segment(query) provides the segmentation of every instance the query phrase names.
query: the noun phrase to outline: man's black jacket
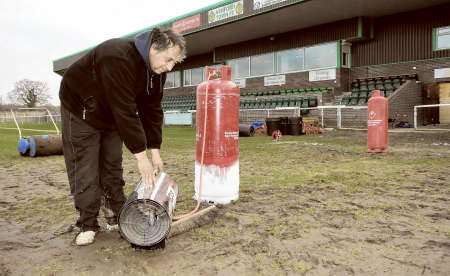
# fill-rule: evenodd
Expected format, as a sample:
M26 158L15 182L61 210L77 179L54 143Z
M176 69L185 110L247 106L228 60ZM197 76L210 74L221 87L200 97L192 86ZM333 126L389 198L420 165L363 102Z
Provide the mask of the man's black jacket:
M64 74L61 84L60 93L61 104L75 115L84 120L90 125L101 130L110 130L117 129L120 136L129 150L133 153L143 152L146 148L160 148L161 142L161 130L163 119L163 113L161 107L162 94L166 76L165 72L160 75L156 74L149 69L148 55L144 56L139 51L134 41L126 39L112 39L101 44L91 50L79 60L70 66ZM151 39L151 32L145 40L148 45L143 48L148 50Z

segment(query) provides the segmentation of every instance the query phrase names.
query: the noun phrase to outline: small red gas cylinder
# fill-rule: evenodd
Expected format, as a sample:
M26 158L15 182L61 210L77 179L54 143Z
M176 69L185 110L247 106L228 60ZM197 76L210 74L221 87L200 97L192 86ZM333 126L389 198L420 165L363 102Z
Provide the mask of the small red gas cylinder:
M231 66L224 66L219 69L212 67L207 67L206 74L207 80L197 86L196 135L196 172L195 176L196 192L196 199L198 196L200 181L202 180L201 200L225 204L238 198L239 184L239 123L240 91L238 86L231 81Z
M382 96L379 90L374 90L371 97L368 102L368 140L367 144L369 153L379 153L386 152L388 147L388 99Z

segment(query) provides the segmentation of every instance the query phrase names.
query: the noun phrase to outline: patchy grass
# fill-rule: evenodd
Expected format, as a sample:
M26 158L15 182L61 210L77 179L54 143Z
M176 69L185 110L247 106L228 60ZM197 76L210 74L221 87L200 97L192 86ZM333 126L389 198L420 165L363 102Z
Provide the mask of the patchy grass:
M448 270L448 244L444 241L450 237L449 218L450 176L448 172L450 161L450 147L442 145L450 142L450 135L423 133L406 134L398 133L390 134L391 146L387 154L373 155L366 153L366 138L363 132L332 131L320 136L283 137L281 141L274 143L268 135L240 139L240 199L226 207L224 213L210 225L197 228L182 236L173 238L167 250L136 254L124 241L103 239L103 243L92 251L82 251L95 261L95 266L86 265L84 255L77 259L76 250L45 264L36 265L36 271L45 274L70 272L75 263L84 268L87 275L100 274L104 271L151 271L156 274L182 275L187 270L193 275L212 274L322 275L376 274L380 271L394 275L407 271L411 274L420 274L426 265L438 274ZM180 192L175 213L185 213L195 207L193 195L195 148L195 130L190 128L164 128L162 155L166 172L178 183ZM25 200L20 200L0 210L0 218L24 225L31 231L45 231L53 227L54 222L72 222L76 215L71 197L58 194L41 194ZM0 164L4 168L13 164L21 177L27 174L27 168L39 160L44 170L48 166L60 172L63 162L63 156L35 160L18 156L15 149L17 133L0 129L1 155L7 157ZM124 148L124 174L127 194L131 192L139 178L134 157ZM406 260L422 265L400 267L398 263L386 262L386 256L391 260ZM30 190L37 180L30 174L29 180ZM45 183L61 184L50 177ZM129 268L120 265L129 262Z
M19 138L19 133L15 124L13 123L0 123L0 156L3 156L0 160L0 164L8 163L12 162L19 162L24 158L19 155L17 148ZM34 123L24 123L19 125L21 129L23 137L28 137L33 135L56 134L53 132L45 131L48 130L55 131L55 128L52 123L44 123L40 124ZM32 129L43 130L41 131L36 131L24 130L26 129ZM61 131L61 126L59 123L58 127Z

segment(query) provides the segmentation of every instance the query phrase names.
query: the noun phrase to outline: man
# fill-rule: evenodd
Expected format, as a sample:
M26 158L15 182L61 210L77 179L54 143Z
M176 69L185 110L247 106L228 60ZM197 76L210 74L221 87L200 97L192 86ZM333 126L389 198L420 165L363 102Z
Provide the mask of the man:
M75 239L76 245L86 245L94 242L95 235L99 228L97 218L103 197L106 205L113 211L114 219L108 223L117 224L117 216L125 200L123 189L124 183L122 173L122 141L136 158L138 169L143 181L148 185L153 185L155 174L162 169L163 163L160 156L161 130L163 115L161 107L162 94L167 72L185 57L185 42L182 36L169 29L163 30L156 28L149 32L138 35L135 39L112 39L104 42L91 50L67 69L61 82L60 93L62 120L62 130L64 153L71 193L74 199L75 206L80 214L76 224L81 230ZM151 154L151 162L147 156L147 148Z

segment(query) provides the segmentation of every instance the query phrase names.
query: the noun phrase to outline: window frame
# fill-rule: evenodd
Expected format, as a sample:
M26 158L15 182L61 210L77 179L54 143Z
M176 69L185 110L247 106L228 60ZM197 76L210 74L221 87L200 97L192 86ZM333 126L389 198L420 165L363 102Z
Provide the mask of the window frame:
M303 70L307 72L310 71L314 71L326 69L336 68L340 68L341 64L340 58L341 54L340 45L339 41L330 41L332 42L328 42L312 45L305 47L304 46L305 51L305 55L304 62L306 67L306 59L307 59L306 50L307 48L311 48L329 44L330 45L334 45L336 48L336 57L335 62L336 60L336 65L334 66L319 67L311 68L307 68L305 67L305 70Z
M181 71L177 70L179 71L172 71L167 73L167 77L166 82L167 84L167 80L170 74L173 74L174 78L173 76L173 82L175 86L169 87L164 87L164 89L169 89L180 88L181 86ZM179 75L179 77L180 81L178 86L176 86L176 80L175 82L176 73L180 74Z
M287 49L275 52L275 65L277 71L278 67L278 61L277 57L279 53L281 53L294 50L301 50L303 54L303 58L302 67L304 69L298 70L297 70L281 72L276 71L275 73L276 75L283 74L295 73L300 72L304 72L305 64L305 47L300 47L302 48L295 48Z
M302 47L286 49L280 51L270 52L264 54L272 54L274 60L273 64L274 70L272 74L262 75L251 75L251 56L247 56L231 59L226 61L226 64L229 65L229 61L241 59L248 58L249 73L249 77L241 77L232 79L248 79L260 77L273 76L286 74L307 72L312 71L330 69L334 68L338 69L342 66L341 61L341 51L340 40L334 40L326 42ZM323 67L311 68L305 69L306 61L306 49L322 45L326 45L327 44L336 46L336 65L334 66ZM295 50L293 49L298 49L303 51L303 70L298 70L286 72L277 72L277 53L286 51L291 50ZM350 53L349 59L351 59L351 55ZM254 56L259 56L258 54ZM348 61L351 62L351 60Z
M439 32L442 29L448 29L447 32L449 32L442 35L450 35L450 26L440 26L442 27L433 28L433 35L432 44L433 51L437 51L450 50L450 45L448 45L448 47L443 48L439 48L438 45L440 35Z
M244 79L252 77L250 75L250 57L248 56L244 57L243 57L227 60L226 63L228 65L230 65L229 62L232 61L243 59L247 59L247 67L249 76L244 77L232 78L233 80L236 79Z
M254 55L249 57L249 73L250 77L254 78L259 77L263 77L268 76L277 75L277 73L275 73L275 69L276 65L275 64L276 60L275 59L275 53L277 52L269 52L264 54ZM268 74L256 75L252 75L252 70L251 61L253 57L255 57L264 55L268 55L271 54L272 56L272 73Z
M205 69L207 67L201 66L203 67L197 67L183 70L183 87L193 87L198 85L204 81ZM202 80L197 84L192 84L192 71L196 69L202 69ZM186 72L189 72L189 78L190 84L186 84Z

